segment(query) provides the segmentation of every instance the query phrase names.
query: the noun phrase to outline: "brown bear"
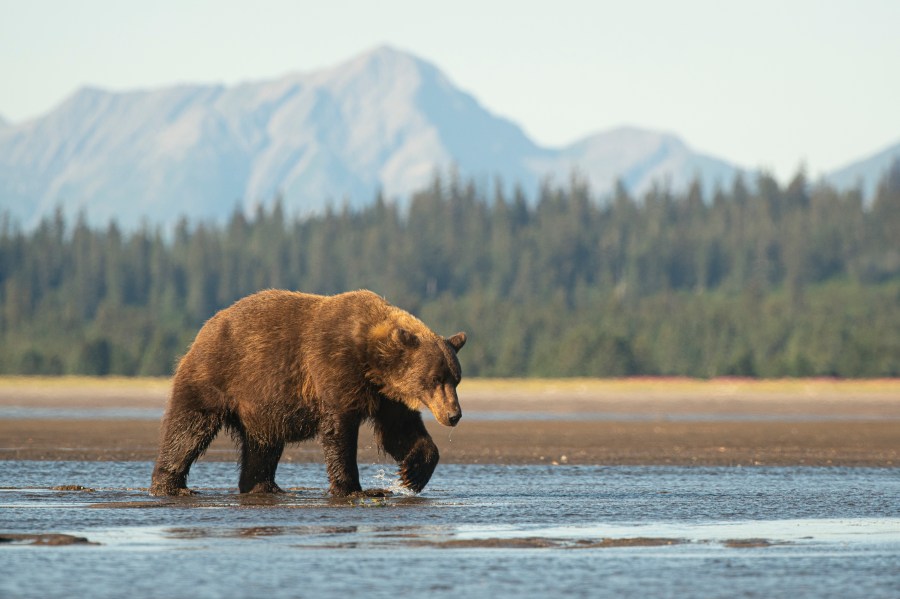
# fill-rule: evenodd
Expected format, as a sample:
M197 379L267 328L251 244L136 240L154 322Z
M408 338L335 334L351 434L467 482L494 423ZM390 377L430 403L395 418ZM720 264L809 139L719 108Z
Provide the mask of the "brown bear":
M423 424L419 410L424 403L442 425L455 426L462 416L456 390L462 375L456 355L467 339L463 332L443 339L416 318L367 290L327 296L269 289L247 297L214 315L202 328L178 367L162 424L160 448L149 491L153 495L191 495L186 483L191 464L201 456L222 427L231 432L241 448L239 489L241 493L281 493L274 476L285 444L318 437L323 447L331 491L334 496L362 495L357 465L358 430L363 422L372 421L378 446L399 463L401 484L418 494L427 484L439 459L438 449Z

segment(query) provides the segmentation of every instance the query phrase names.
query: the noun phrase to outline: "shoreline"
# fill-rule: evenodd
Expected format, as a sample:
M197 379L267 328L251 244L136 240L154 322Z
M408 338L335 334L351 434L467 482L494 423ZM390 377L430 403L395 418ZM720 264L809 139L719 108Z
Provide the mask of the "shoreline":
M743 466L778 465L900 467L900 379L862 380L799 379L764 381L741 379L639 379L479 380L464 381L459 390L464 416L459 426L450 430L428 419L426 424L440 450L442 463ZM92 416L90 410L116 408L165 408L169 379L117 379L0 377L0 407L80 410L86 415L77 419L24 417L0 420L0 460L104 460L153 461L156 456L159 421L135 418L107 419ZM287 446L282 461L323 462L321 447L316 441ZM359 463L390 463L373 445L370 426L361 427ZM237 453L228 435L220 434L202 460L237 461Z
M432 422L427 425L440 451L442 463L585 465L684 465L717 466L803 465L816 466L900 467L900 420L870 421L849 422L661 421L638 422L579 421L471 421L451 430ZM0 460L154 461L160 424L153 421L126 420L0 420ZM282 462L323 462L322 449L315 440L287 446ZM238 462L238 454L229 436L223 433L215 440L202 460ZM358 458L360 463L389 463L391 459L380 455L372 440L371 427L361 427Z

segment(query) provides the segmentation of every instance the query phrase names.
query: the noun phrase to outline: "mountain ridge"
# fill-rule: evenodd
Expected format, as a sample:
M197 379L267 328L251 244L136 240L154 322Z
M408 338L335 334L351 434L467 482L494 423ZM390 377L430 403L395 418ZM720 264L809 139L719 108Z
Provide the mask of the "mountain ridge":
M280 197L289 211L299 214L315 213L338 201L355 208L372 202L379 191L390 200L405 202L437 174L453 167L461 176L533 190L544 179L567 180L574 170L585 177L596 195L607 194L620 179L632 193L640 195L658 181L681 190L697 176L708 193L717 185L729 185L741 168L724 160L696 152L677 135L625 126L595 133L561 148L546 148L533 141L517 124L484 108L475 97L454 85L435 64L389 46L381 46L329 68L231 85L187 83L160 88L111 92L88 86L79 89L46 114L24 123L0 126L0 207L28 226L60 206L69 214L84 210L91 222L104 223L112 218L128 228L144 220L167 225L182 217L224 221L237 205L248 209Z
M824 180L830 184L840 189L860 188L864 198L870 199L875 196L878 184L891 167L894 161L900 160L900 140L866 157L861 158L845 166L832 171L824 176Z

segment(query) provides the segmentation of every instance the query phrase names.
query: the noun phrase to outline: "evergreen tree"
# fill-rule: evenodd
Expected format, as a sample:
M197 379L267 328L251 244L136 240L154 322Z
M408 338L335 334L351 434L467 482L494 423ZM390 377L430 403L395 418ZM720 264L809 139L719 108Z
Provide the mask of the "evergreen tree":
M750 185L741 176L708 198L697 181L680 195L660 185L634 198L620 181L610 198L599 201L577 174L561 186L544 181L533 200L518 186L508 197L500 181L486 191L454 174L436 178L406 206L389 203L380 193L372 205L357 211L344 207L306 218L288 218L279 199L248 214L237 208L225 226L180 221L169 234L147 226L124 232L115 223L92 229L81 214L70 227L60 210L26 232L0 214L0 372L26 374L168 374L204 320L240 297L264 288L279 287L325 294L367 287L421 316L438 331L469 330L473 347L460 355L468 375L621 376L651 374L703 376L899 376L900 364L900 165L897 161L886 174L870 207L856 190L841 192L823 184L811 185L802 169L784 189L765 173Z

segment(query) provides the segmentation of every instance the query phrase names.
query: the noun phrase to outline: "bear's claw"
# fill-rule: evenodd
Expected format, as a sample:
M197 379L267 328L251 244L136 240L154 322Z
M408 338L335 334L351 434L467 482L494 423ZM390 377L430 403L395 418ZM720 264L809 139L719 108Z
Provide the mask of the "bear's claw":
M245 491L241 489L241 493L258 494L283 494L286 492L278 486L274 481L266 481L255 484L252 488Z
M365 489L361 491L351 494L352 497L375 498L384 498L392 496L393 494L390 490L381 488L373 488L371 489Z
M406 467L400 469L399 474L402 486L416 493L420 493L426 485L430 477L431 476L424 476L421 470L412 470Z
M187 496L193 496L199 493L187 487L162 487L154 485L149 490L149 494L152 496L161 496L159 497L168 496L172 497Z

